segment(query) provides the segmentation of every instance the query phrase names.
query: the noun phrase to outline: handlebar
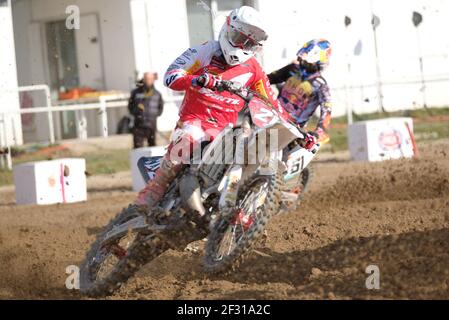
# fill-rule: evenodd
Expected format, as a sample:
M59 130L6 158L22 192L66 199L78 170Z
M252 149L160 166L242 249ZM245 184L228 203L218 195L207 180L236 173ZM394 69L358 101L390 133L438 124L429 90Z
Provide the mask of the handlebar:
M290 119L286 119L281 116L280 112L277 108L273 106L267 97L263 96L257 92L246 87L243 87L240 83L227 80L221 80L215 85L214 89L218 92L226 91L239 97L243 100L248 104L255 96L264 101L267 106L281 119L296 127L298 131L302 134L304 138L309 134L304 130L295 122Z
M310 134L303 129L295 122L290 119L283 119L280 115L278 110L271 103L266 97L259 94L259 93L248 88L244 88L240 83L236 83L232 81L226 80L221 80L218 84L215 89L219 92L227 91L228 93L234 94L241 98L248 104L254 96L255 96L264 101L267 106L270 107L273 112L277 114L279 118L287 122L296 127L299 132L303 135L304 139ZM316 154L316 149L312 149L312 153Z
M226 91L236 95L243 99L245 102L249 103L254 96L256 96L262 100L277 114L279 114L279 112L271 103L267 98L261 95L257 92L247 88L242 87L240 83L236 83L232 81L226 80L221 80L216 87L217 92L221 92ZM307 136L308 132L299 127L298 124L290 120L286 120L297 128L303 136Z
M227 91L240 97L247 102L251 101L251 97L249 100L247 94L250 90L246 88L243 88L241 84L232 81L226 80L221 80L217 85L215 89L219 92Z

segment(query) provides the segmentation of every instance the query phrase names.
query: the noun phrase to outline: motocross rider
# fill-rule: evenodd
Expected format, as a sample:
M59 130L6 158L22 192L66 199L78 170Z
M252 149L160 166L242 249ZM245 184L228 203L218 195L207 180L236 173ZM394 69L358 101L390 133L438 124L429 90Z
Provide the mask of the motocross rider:
M313 115L316 109L320 106L321 114L317 125L313 133L319 142L326 143L330 139L328 133L331 117L331 100L329 88L325 79L323 78L322 73L328 65L331 52L331 46L328 40L322 39L314 39L304 44L304 45L298 52L296 61L268 75L271 84L279 84L285 82L282 88L278 99L282 105L291 115L300 127L304 127Z
M261 42L266 40L267 36L262 19L259 12L249 6L243 6L232 11L227 18L220 32L218 41L209 41L202 44L188 49L177 58L169 67L164 78L164 84L172 90L185 91L185 96L179 111L179 120L172 135L171 142L163 159L160 168L156 171L155 176L139 193L134 203L139 208L150 208L155 206L164 195L168 187L182 167L183 163L188 163L193 149L199 147L202 141L210 141L224 128L229 124L236 124L239 112L245 103L240 98L227 92L218 93L214 90L222 79L240 83L244 87L249 87L267 98L276 107L280 107L274 96L268 78L253 55L262 48ZM189 152L180 154L176 150L185 150ZM314 140L313 136L308 137Z

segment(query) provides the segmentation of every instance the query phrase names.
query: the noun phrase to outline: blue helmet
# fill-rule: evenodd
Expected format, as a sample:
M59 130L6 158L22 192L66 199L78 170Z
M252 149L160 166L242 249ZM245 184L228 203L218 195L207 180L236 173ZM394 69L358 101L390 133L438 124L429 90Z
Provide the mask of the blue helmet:
M317 72L322 71L328 66L330 57L332 51L330 42L324 39L314 39L304 44L297 54L300 69L302 74L306 76L313 74Z

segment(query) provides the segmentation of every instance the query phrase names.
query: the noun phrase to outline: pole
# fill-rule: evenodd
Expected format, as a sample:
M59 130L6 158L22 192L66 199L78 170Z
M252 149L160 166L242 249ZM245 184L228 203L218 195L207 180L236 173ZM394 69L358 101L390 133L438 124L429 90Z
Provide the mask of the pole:
M55 143L55 136L54 129L53 116L51 108L52 102L51 104L51 99L50 90L48 86L44 86L44 90L46 97L46 104L48 108L47 116L49 129L49 135L50 143L53 144Z
M87 121L85 113L85 110L77 110L75 112L77 127L77 135L78 139L82 140L86 140L87 138Z
M0 168L4 169L5 167L5 157L4 152L6 152L6 143L3 141L5 140L4 133L7 131L3 129L4 124L5 126L4 120L5 116L3 113L2 115L0 123Z
M11 148L8 144L6 158L7 166L8 170L12 171L12 161L11 152Z
M347 94L346 92L347 106L347 121L348 125L352 124L353 122L353 115L352 100L350 103L349 98L349 90L346 84L346 88ZM351 73L351 64L348 62L347 66L348 70L348 75L352 74Z
M100 100L100 108L99 112L100 118L101 133L102 137L108 137L108 123L107 119L106 102L106 97L101 96L99 100Z
M417 42L419 58L420 77L421 79L421 87L420 92L421 90L422 96L423 108L426 109L428 108L427 104L426 93L426 84L424 74L424 70L423 59L421 42L420 37L419 30L418 25L419 27L420 22L416 24L415 23Z
M426 85L424 75L423 62L423 58L421 55L419 58L420 67L421 79L421 88L423 104L423 106L426 110L428 108L427 104L426 95Z
M376 66L377 84L377 88L378 98L379 108L381 111L382 112L386 112L384 108L383 101L383 94L382 87L380 70L380 66L379 61L378 54L377 37L375 29L374 31L374 41L375 45L376 61Z
M12 170L12 165L11 152L10 145L8 139L8 135L6 125L5 114L3 114L2 117L2 126L3 132L2 136L3 136L1 143L2 147L2 158L1 164L3 168L5 165L5 158L6 160L6 167L8 170Z
M381 76L379 58L378 49L377 28L380 23L380 21L378 17L374 14L373 9L373 1L371 0L370 3L371 4L372 22L374 40L375 54L376 69L377 85L377 89L379 108L381 112L386 112L384 108L383 99L383 93L382 89Z
M351 67L348 49L346 51L347 73L348 76L346 81L345 88L346 107L347 109L347 124L349 125L353 123L352 110L352 102L349 101L349 92L348 83L351 78ZM350 17L346 16L345 15L344 23L346 28L346 32L348 33L349 27L351 23L352 22ZM348 41L349 40L347 40L346 47L349 48ZM348 37L345 38L348 39L350 38Z

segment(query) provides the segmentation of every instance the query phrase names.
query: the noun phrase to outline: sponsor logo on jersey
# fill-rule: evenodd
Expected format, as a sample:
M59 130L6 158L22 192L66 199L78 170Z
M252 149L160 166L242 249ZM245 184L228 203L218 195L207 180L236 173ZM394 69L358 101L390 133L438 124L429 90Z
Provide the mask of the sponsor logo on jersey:
M170 87L171 84L180 77L180 74L178 73L173 73L172 75L168 74L165 80L165 83L167 87Z
M223 96L216 94L212 91L210 89L202 88L199 91L200 94L202 94L207 97L217 101L224 102L228 104L237 105L241 102L239 101L241 100Z
M189 48L189 49L185 51L182 55L182 57L187 58L185 59L190 60L192 58L193 54L196 54L197 52L197 50L192 48Z
M181 58L177 58L175 61L176 64L181 65L185 65L186 63L186 61L185 60Z
M198 60L196 60L193 65L189 68L187 69L187 73L192 74L193 74L198 71L201 67L201 62Z
M260 94L266 98L268 98L268 96L266 92L264 86L263 81L261 78L260 80L256 82L255 87L256 91Z

